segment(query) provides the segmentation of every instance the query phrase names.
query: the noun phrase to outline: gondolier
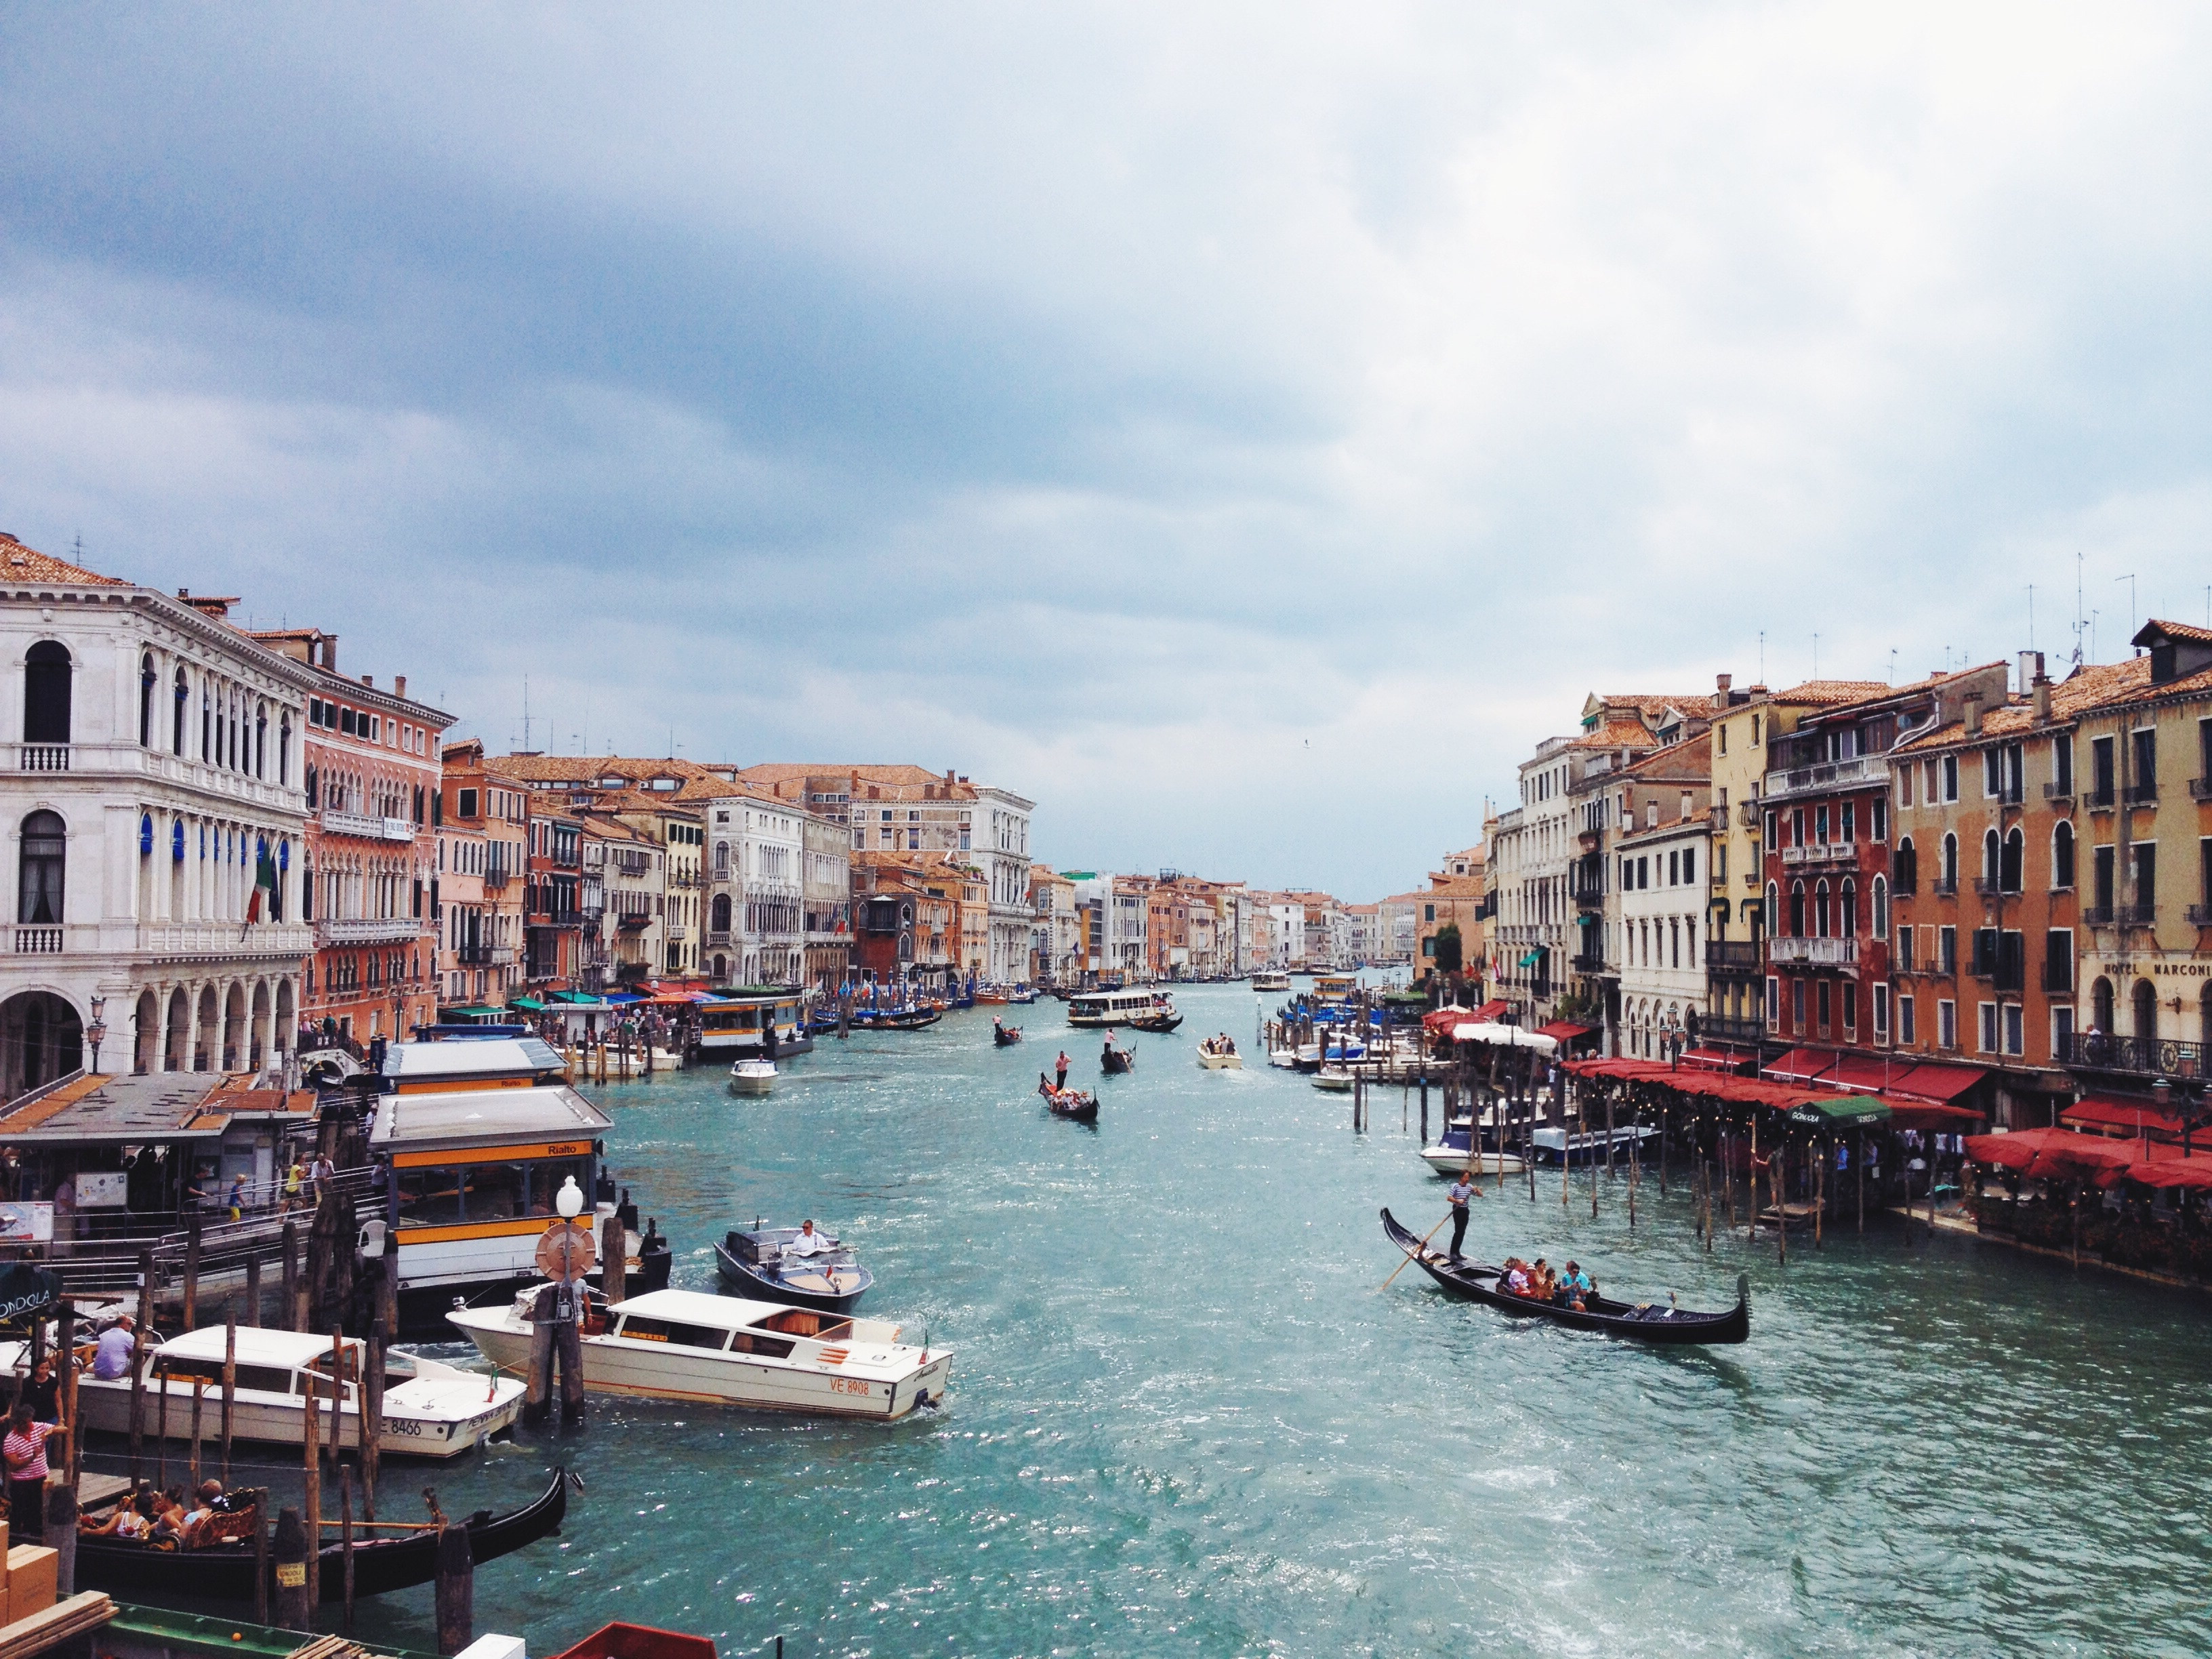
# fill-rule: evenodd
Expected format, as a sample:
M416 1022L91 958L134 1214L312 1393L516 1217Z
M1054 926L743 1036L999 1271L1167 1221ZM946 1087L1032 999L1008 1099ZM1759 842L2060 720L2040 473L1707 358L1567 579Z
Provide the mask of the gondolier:
M1468 1173L1462 1170L1448 1191L1453 1231L1449 1253L1450 1260L1455 1262L1462 1259L1462 1248L1469 1221L1469 1200L1478 1191Z
M1071 1063L1069 1057L1064 1050L1060 1052L1056 1062L1056 1076L1055 1087L1063 1090L1066 1087L1066 1079Z

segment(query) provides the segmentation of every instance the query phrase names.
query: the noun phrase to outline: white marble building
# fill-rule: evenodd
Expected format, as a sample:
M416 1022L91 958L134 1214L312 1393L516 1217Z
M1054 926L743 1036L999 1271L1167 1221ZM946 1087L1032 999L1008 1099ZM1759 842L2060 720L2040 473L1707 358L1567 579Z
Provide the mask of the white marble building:
M0 812L17 879L16 916L0 957L0 1089L9 1099L97 1059L100 1070L258 1070L291 1048L313 929L298 921L305 811L301 744L311 671L177 597L91 573L0 536Z

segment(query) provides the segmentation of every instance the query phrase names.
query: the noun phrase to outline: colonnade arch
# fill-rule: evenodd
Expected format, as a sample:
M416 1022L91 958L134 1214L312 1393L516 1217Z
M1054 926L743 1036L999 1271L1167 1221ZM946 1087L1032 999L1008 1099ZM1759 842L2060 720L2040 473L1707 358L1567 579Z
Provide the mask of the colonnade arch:
M159 984L143 990L136 1001L131 1039L134 1068L139 1071L259 1071L293 1049L299 996L290 975L265 974Z

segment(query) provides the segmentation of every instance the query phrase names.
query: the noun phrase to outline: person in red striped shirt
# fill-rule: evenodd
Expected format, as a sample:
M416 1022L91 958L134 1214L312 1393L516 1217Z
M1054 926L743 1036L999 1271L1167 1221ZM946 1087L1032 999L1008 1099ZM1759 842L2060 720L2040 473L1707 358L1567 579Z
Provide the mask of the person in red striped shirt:
M32 1405L26 1401L15 1406L4 1441L0 1443L0 1459L4 1459L11 1531L21 1539L41 1538L44 1527L44 1489L50 1474L46 1449L47 1438L60 1431L61 1424L36 1422Z

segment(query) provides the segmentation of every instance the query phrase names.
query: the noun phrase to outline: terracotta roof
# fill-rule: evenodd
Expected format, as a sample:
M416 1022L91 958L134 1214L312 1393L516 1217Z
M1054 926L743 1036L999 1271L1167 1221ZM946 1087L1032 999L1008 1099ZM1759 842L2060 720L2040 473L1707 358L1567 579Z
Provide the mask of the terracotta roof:
M122 580L100 574L26 546L10 534L0 532L0 582L26 581L124 586L132 585Z
M2160 685L2149 683L2148 657L2130 659L2130 664L2142 666L2140 678L2125 687L2095 699L2080 710L2086 714L2102 708L2154 702L2172 697L2212 696L2212 667L2182 676Z
M2212 630L2184 623L2154 618L2136 635L2137 642L2141 642L2144 635L2154 630L2173 639L2196 643L2212 644Z
M904 763L872 764L765 763L734 770L740 780L767 787L816 777L848 779L856 775L864 781L884 785L913 786L945 783L945 774Z
M2103 703L2130 701L2135 694L2148 690L2149 660L2146 656L2106 665L2086 665L2051 688L2051 718L2055 722L2072 720ZM1990 738L2029 731L2037 725L2030 699L2013 696L2003 706L1984 712L1979 733L1969 738L1961 721L1954 721L1918 734L1897 748L1896 753L1913 753L1939 750L1956 744L1981 743ZM2155 688L2161 694L2170 687Z
M1487 890L1484 878L1473 876L1454 877L1432 872L1430 877L1432 887L1425 893L1408 896L1417 899L1433 899L1439 896L1480 898Z
M1826 706L1878 697L1887 694L1893 689L1885 682L1822 679L1808 681L1769 696L1769 702L1812 706Z
M1647 749L1656 746L1659 740L1647 726L1637 720L1609 720L1572 741L1569 747L1602 750L1623 748Z
M1644 757L1616 775L1617 778L1644 781L1663 777L1686 776L1710 781L1711 768L1711 741L1709 730Z
M1648 717L1657 717L1671 708L1686 715L1692 715L1709 710L1711 702L1711 694L1700 693L1664 695L1633 694L1597 694L1597 701L1611 708L1633 708Z

